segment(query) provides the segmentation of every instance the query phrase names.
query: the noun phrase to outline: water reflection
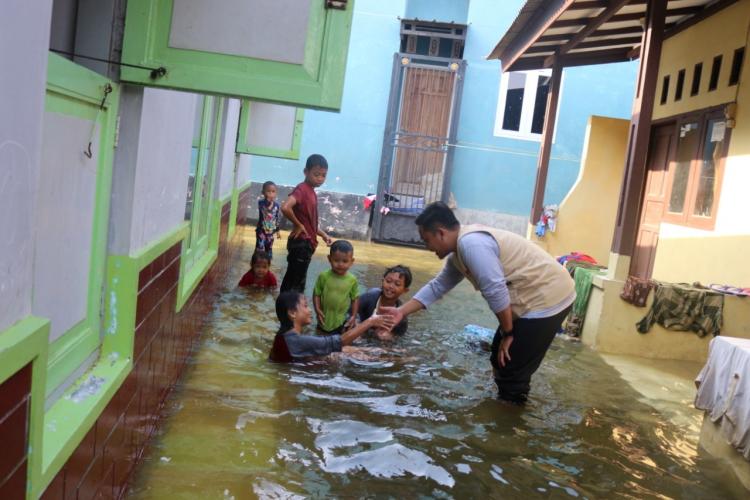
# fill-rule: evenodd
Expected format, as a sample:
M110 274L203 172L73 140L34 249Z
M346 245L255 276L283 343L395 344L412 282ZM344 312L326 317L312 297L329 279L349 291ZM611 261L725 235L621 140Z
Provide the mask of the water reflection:
M486 353L461 334L466 323L494 327L495 321L478 295L465 284L427 313L410 317L410 332L392 346L404 352L382 354L370 360L340 358L330 362L281 367L265 361L276 326L270 293L237 291L232 286L245 270L237 268L213 313L211 328L205 334L184 381L169 402L170 415L137 478L131 493L134 498L306 498L310 497L535 498L728 498L741 492L731 475L696 448L701 415L683 401L646 401L595 353L577 344L557 339L534 379L529 406L524 409L497 403ZM354 272L364 285L376 286L385 266L403 262L415 269L414 291L440 267L440 263L425 252L357 244ZM317 254L310 268L310 277L325 269L324 255ZM274 264L277 271L285 256L279 251ZM252 244L252 230L245 233Z

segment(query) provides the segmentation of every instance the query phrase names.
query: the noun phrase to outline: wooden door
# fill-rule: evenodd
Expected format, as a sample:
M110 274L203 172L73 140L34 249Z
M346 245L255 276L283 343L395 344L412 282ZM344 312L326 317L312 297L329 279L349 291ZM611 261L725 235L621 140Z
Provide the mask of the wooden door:
M643 278L651 278L658 240L660 225L665 207L669 167L670 160L674 146L675 124L670 124L655 128L652 132L647 163L647 175L641 209L640 222L630 269L631 275Z
M445 165L454 98L454 89L456 72L444 67L434 67L406 66L404 70L404 79L397 130L396 147L391 177L391 192L407 199L419 200L420 207L442 198ZM415 208L406 203L404 208Z

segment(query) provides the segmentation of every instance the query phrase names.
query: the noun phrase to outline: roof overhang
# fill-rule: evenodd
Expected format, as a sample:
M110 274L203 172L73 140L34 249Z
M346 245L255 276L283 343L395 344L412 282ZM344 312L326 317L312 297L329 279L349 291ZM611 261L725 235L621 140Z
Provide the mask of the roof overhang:
M648 0L527 0L513 23L487 59L501 59L503 71L531 70L547 68L556 63L561 66L576 66L629 61L639 57ZM738 0L668 0L663 37L667 38L733 4Z

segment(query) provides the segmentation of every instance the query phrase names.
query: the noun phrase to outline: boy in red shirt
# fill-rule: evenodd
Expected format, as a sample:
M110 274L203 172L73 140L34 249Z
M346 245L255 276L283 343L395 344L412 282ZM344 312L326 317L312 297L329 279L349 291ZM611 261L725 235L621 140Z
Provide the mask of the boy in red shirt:
M282 213L293 223L294 227L288 238L287 244L288 254L287 258L288 266L281 285L281 292L293 290L304 294L307 271L313 254L317 246L317 236L321 236L328 247L332 240L318 225L317 197L314 189L322 185L325 181L328 169L328 162L322 155L314 154L307 159L304 171L305 178L303 182L297 185L281 208Z

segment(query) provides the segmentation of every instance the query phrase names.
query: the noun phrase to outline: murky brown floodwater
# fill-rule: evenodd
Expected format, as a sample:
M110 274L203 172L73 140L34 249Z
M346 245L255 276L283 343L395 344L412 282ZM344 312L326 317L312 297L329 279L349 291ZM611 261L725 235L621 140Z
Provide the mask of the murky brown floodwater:
M533 382L530 402L524 410L497 403L487 356L462 335L464 324L496 325L480 295L463 283L431 311L411 317L409 333L393 346L403 351L375 361L338 360L325 364L278 366L265 360L277 327L271 294L233 289L244 269L237 268L214 310L213 317L185 377L168 404L169 414L131 490L131 499L359 497L430 498L731 498L744 492L727 470L696 447L701 414L691 408L690 400L645 402L598 354L578 344L557 338ZM353 270L362 285L377 286L384 266L403 262L415 271L414 291L437 271L441 263L429 252L357 243ZM322 248L309 268L308 289L327 264ZM281 240L273 268L281 279L286 254ZM254 240L253 230L245 230L248 263Z

